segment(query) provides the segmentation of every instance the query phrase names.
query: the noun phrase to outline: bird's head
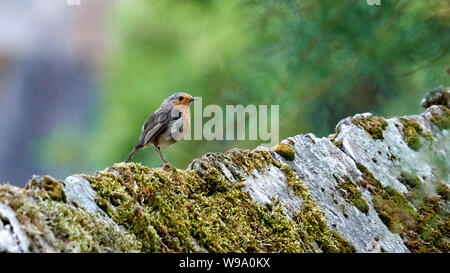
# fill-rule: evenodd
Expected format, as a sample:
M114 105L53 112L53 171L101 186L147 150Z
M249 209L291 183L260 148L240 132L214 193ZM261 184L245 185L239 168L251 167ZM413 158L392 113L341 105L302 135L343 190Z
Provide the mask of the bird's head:
M176 93L169 97L169 100L174 106L179 105L185 105L189 107L192 102L193 101L199 99L198 97L193 97L189 94L185 93Z

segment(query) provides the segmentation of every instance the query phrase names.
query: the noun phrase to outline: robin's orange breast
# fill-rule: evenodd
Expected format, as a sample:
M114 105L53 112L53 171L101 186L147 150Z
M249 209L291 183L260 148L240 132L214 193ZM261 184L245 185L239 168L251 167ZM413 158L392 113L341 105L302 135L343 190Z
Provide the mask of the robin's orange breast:
M184 133L189 129L190 125L190 119L189 110L189 106L185 105L177 105L173 107L179 110L182 114L182 118L184 119L185 125L183 129L183 133Z

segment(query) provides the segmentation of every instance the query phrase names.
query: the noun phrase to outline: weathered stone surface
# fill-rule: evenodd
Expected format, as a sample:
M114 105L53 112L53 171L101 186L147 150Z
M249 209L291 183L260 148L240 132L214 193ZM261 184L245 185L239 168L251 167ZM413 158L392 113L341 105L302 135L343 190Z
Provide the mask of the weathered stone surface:
M50 179L47 175L43 178L34 176L30 182L35 182L31 187L29 183L26 189L20 189L7 184L0 186L0 252L119 252L137 252L140 246L134 235L112 221L106 219L98 213L94 213L84 208L76 206L58 198L54 199L53 188L44 189L51 194L44 194L41 183ZM52 185L57 182L60 186L64 185L62 181L51 180ZM81 191L77 194L81 196L85 193Z
M107 214L99 207L95 201L96 196L96 192L92 188L90 184L87 180L83 178L79 175L72 175L65 179L63 188L67 198L67 202L71 203L84 208L94 213L97 213L105 218L110 220Z
M286 139L273 151L260 147L251 151L234 149L225 153L209 153L193 161L186 170L175 169L168 164L153 170L136 163L119 163L93 175L72 175L61 182L49 176L33 176L25 188L21 189L8 185L0 185L0 252L280 252L450 252L449 237L450 212L449 195L450 138L448 128L449 110L442 102L447 88L431 94L422 103L428 107L423 114L385 119L365 113L346 118L337 125L335 134L320 139L312 134L299 135Z
M267 168L255 168L249 173L246 172L245 167L233 163L233 160L226 156L219 154L208 154L190 164L189 169L196 170L202 172L205 170L199 165L206 163L211 167L216 168L225 175L229 182L234 183L241 181L247 186L242 189L251 195L254 201L264 205L272 204L275 198L285 206L288 214L292 216L297 210L301 208L302 203L301 198L294 193L288 186L286 175L281 169L271 164L268 165ZM265 148L259 147L254 150L268 151ZM275 152L270 154L275 157Z
M14 211L8 206L4 204L0 203L0 252L28 252L29 247L27 238L20 224L16 218Z
M407 252L407 249L398 235L392 234L379 218L376 212L370 207L369 214L365 215L354 206L346 201L339 193L339 189L338 184L334 176L347 177L354 181L363 179L353 160L347 155L325 138L317 138L311 134L306 135L300 135L290 138L293 142L292 146L296 152L296 157L294 161L287 164L296 172L302 180L306 182L313 198L325 213L327 221L331 228L335 230L355 246L357 252L370 252L375 250L372 245L376 241L386 252ZM362 192L363 196L370 205L371 200L370 195L367 190L360 188ZM282 157L276 159L282 162Z
M420 123L424 131L432 133L435 139L434 141L421 140L426 147L421 148L419 151L415 151L410 148L403 138L401 131L403 125L398 118L386 119L388 125L383 133L384 137L383 141L375 140L369 137L361 127L352 123L350 118L345 119L338 124L337 129L339 133L335 141L342 142L342 150L355 161L362 164L379 179L384 186L391 186L401 192L405 193L407 189L398 179L402 171L412 172L423 179L430 181L436 180L437 178L433 169L438 167L434 161L438 158L445 158L446 162L446 167L450 165L449 157L447 156L450 139L446 130L442 131L431 123L429 117L429 112L434 111L436 106L432 106L424 114L420 115L409 116L408 119L413 119ZM366 116L371 115L367 112Z
M424 99L422 99L421 104L424 108L428 108L432 105L443 105L447 107L448 108L450 108L450 87L444 88L442 86L430 92L426 95Z

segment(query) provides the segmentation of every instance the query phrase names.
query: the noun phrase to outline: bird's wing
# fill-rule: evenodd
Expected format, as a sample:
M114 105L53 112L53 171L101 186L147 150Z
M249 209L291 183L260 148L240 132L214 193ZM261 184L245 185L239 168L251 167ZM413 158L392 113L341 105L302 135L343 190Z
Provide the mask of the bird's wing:
M168 109L163 109L165 108L160 108L150 115L145 122L142 128L142 131L140 139L140 144L143 145L149 144L149 143L154 137L158 135L167 128L167 126L171 120L177 119L179 117L172 117L171 111Z

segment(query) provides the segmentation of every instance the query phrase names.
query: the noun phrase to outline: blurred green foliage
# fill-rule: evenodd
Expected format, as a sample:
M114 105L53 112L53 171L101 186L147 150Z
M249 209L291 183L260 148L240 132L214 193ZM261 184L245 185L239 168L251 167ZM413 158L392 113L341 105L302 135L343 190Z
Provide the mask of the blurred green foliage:
M136 0L120 2L107 20L112 32L106 62L102 68L104 79L104 92L97 109L91 114L89 133L80 128L63 128L44 141L39 152L43 158L42 163L69 170L76 165L86 171L100 169L122 160L131 150L138 140L144 120L172 93L181 91L203 97L203 106L216 103L224 108L226 104L280 104L280 139L302 133L312 132L320 136L330 135L339 120L355 113L368 111L385 116L421 113L420 100L426 92L440 85L449 86L450 81L446 71L450 63L450 5L448 1L415 1L411 0L381 1L381 6L369 6L365 0L285 0L281 1L257 0L174 0L168 1ZM185 168L191 160L207 152L221 152L233 147L255 147L259 141L183 141L162 151L171 163L179 168ZM162 164L154 149L139 151L133 160L154 167Z

